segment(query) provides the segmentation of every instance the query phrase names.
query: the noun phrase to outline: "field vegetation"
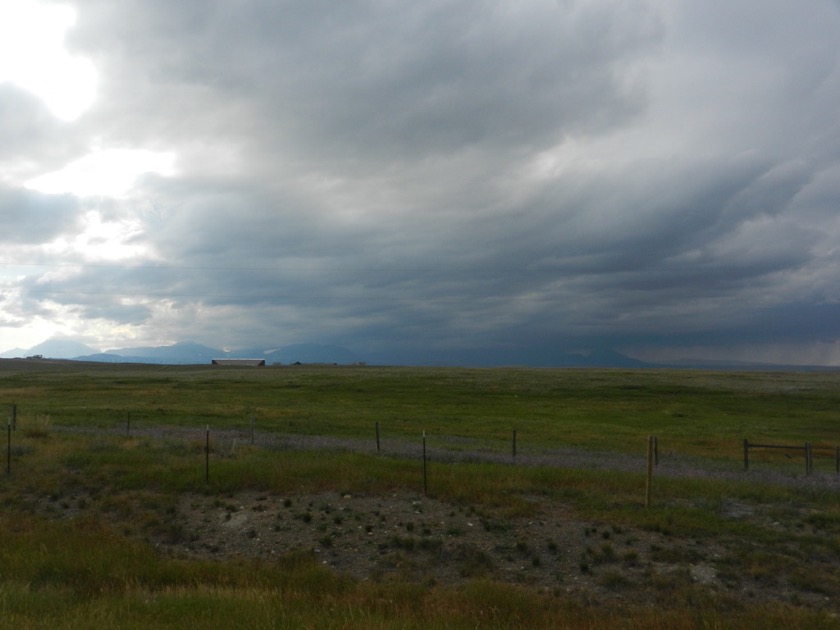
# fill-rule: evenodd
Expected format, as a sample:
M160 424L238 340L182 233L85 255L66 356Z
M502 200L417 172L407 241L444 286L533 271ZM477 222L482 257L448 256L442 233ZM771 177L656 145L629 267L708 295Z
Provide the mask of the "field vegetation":
M840 628L840 476L836 473L840 372L770 373L675 371L488 369L289 366L254 368L119 365L0 360L0 408L8 417L5 476L0 483L0 626L12 628L285 627L386 628L673 628ZM743 438L759 443L814 444L814 471L806 476L802 451L757 449L750 453L750 471L743 471ZM646 444L649 435L658 436L660 462L654 473L651 506L645 507ZM429 460L426 483L421 458L424 432Z

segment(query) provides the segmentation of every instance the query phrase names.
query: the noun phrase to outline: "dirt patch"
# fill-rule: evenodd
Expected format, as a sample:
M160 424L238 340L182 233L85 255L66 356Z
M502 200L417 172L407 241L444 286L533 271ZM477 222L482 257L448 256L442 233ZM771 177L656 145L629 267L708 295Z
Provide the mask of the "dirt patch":
M408 579L412 581L453 584L481 577L569 593L597 593L599 597L622 597L635 586L648 583L651 571L650 550L674 545L664 535L571 519L567 505L539 510L530 518L506 518L467 506L457 506L413 494L391 494L382 498L325 493L283 497L260 493L243 493L220 499L199 495L183 496L177 509L185 540L160 544L172 553L206 557L246 556L268 558L309 549L322 563L359 580ZM622 580L609 577L611 573L621 573Z
M741 542L729 544L675 537L671 533L576 519L572 506L542 502L531 517L506 517L500 512L453 504L411 493L394 493L380 497L343 495L331 492L285 496L243 491L220 499L197 494L182 496L177 508L180 539L159 541L158 549L177 556L225 559L247 556L270 561L290 553L309 552L326 566L360 581L408 580L415 583L457 585L479 577L524 586L583 601L648 603L652 605L692 592L723 598L789 603L833 610L833 601L822 593L790 589L784 582L752 577L737 562Z

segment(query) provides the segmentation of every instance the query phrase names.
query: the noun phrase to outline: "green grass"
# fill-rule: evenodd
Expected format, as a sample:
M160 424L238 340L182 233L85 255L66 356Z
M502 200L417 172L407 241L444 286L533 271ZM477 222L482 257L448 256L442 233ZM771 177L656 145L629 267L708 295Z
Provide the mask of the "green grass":
M457 436L508 451L512 429L517 429L519 449L579 446L627 452L638 451L645 435L659 435L661 446L689 455L738 457L742 438L799 444L810 441L831 446L836 442L835 413L840 403L840 373L725 373L682 371L566 370L509 369L490 370L413 368L277 367L246 369L191 366L56 365L40 371L22 368L18 361L0 365L0 405L17 403L22 422L47 418L53 426L81 426L120 429L130 413L132 427L171 426L247 429L252 414L258 431L372 438L374 424L379 421L383 437L416 438L425 429L432 444L442 436Z
M840 558L840 496L834 489L796 488L756 481L747 474L738 479L655 477L653 508L644 509L644 446L647 435L656 434L666 455L690 457L699 465L740 468L742 440L832 444L836 436L840 373L727 373L676 371L499 370L311 367L218 370L208 367L101 366L0 361L0 405L18 405L11 472L0 485L0 628L266 627L463 628L556 627L561 628L836 627L836 620L809 607L713 597L684 578L651 574L651 584L662 583L662 605L655 609L631 603L599 603L484 579L489 558L464 544L462 570L473 579L458 588L401 581L359 583L328 570L307 550L273 560L210 561L160 555L149 541L185 537L174 515L178 498L188 492L218 498L221 505L236 492L258 490L285 496L331 490L364 496L423 491L422 466L417 458L385 454L262 448L212 437L209 480L205 480L204 428L248 430L251 414L260 433L344 436L373 441L373 424L379 421L384 439L416 440L426 430L431 447L450 445L509 453L511 430L516 428L520 453L575 447L639 456L639 472L431 460L428 492L438 500L478 510L484 528L504 529L507 519L532 516L545 504L563 504L579 518L604 524L581 563L600 573L602 587L618 594L635 587L623 569L640 563L639 553L621 547L619 531L632 528L694 543L699 550L726 542L726 550L713 563L724 578L745 586L771 583L783 574L801 592L832 598L840 595L840 581L832 568ZM750 465L800 475L801 465L775 453L755 452ZM663 560L687 563L710 560L700 551L675 544L651 552ZM392 545L406 554L431 543L407 527ZM537 548L556 556L556 542L526 541L514 553L540 562ZM727 504L746 504L767 518L731 519ZM178 427L196 430L162 438L142 432L150 427ZM817 470L834 470L827 456L817 462ZM122 433L129 412L133 433Z

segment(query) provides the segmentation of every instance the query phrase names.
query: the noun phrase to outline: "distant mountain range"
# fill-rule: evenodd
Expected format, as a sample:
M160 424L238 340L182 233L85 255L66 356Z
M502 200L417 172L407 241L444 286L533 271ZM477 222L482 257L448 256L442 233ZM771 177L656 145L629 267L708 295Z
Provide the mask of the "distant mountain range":
M213 358L263 358L267 364L332 364L347 365L365 362L378 365L408 365L485 367L508 366L587 368L670 368L724 370L831 370L837 367L786 365L717 361L689 361L664 364L643 362L610 349L603 349L587 352L566 352L544 348L538 350L500 353L497 349L463 351L456 354L419 357L406 357L378 355L361 358L352 351L342 346L310 343L266 348L257 347L229 352L191 342L181 342L166 346L113 349L101 353L80 342L64 339L52 339L27 349L17 348L0 353L0 358L14 358L35 357L111 363L177 364L184 365L209 364Z
M0 353L0 358L10 358L36 356L42 356L46 358L72 358L81 355L94 353L95 350L84 344L76 341L63 339L51 339L28 349L16 348Z
M192 342L181 342L166 346L121 348L100 352L80 342L64 339L52 339L27 349L16 348L0 354L0 358L37 357L111 363L191 364L208 364L215 358L263 358L267 364L308 364L319 363L348 365L366 361L381 364L485 366L516 365L544 367L619 367L624 368L647 367L651 365L610 350L582 353L548 352L501 355L491 350L478 350L450 356L430 357L419 357L412 361L402 361L395 357L360 357L343 346L308 343L269 348L252 348L233 351L226 351Z
M267 365L276 364L309 363L349 364L358 363L362 360L350 350L341 346L313 344L297 344L271 349L252 348L230 352L191 342L182 342L166 346L115 349L100 353L86 345L72 340L52 339L27 349L16 348L0 354L0 358L13 358L36 357L85 361L115 363L186 364L209 364L212 359L225 358L255 358L264 359Z

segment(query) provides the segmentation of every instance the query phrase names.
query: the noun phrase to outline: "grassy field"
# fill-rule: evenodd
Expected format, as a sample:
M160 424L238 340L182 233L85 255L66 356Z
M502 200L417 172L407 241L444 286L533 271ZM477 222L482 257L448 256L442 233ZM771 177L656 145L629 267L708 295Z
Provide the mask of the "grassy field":
M837 440L837 411L840 406L840 374L834 372L800 373L741 373L674 371L614 371L517 369L479 370L460 369L276 367L250 371L240 368L104 365L39 362L33 365L12 361L1 367L3 404L17 403L23 417L48 419L53 426L117 427L123 424L130 413L135 424L242 429L253 415L262 431L369 438L377 421L390 436L415 437L420 434L459 436L485 441L507 441L515 428L522 446L578 446L633 452L646 435L657 435L684 453L711 456L729 451L737 453L742 438L797 442L814 441L833 445Z
M667 371L326 367L215 368L208 366L136 366L0 360L0 409L17 412L0 498L0 628L144 627L557 628L840 627L840 495L833 454L839 440L840 372L762 373ZM749 474L742 471L742 440L817 447L814 473L806 478L798 452L755 450ZM658 435L664 464L656 471L653 507L644 508L645 445L648 435ZM433 455L429 496L424 495L418 448L424 431ZM383 453L374 450L375 423L383 434ZM517 459L511 457L512 430L517 431ZM205 450L206 428L211 434L209 459Z

